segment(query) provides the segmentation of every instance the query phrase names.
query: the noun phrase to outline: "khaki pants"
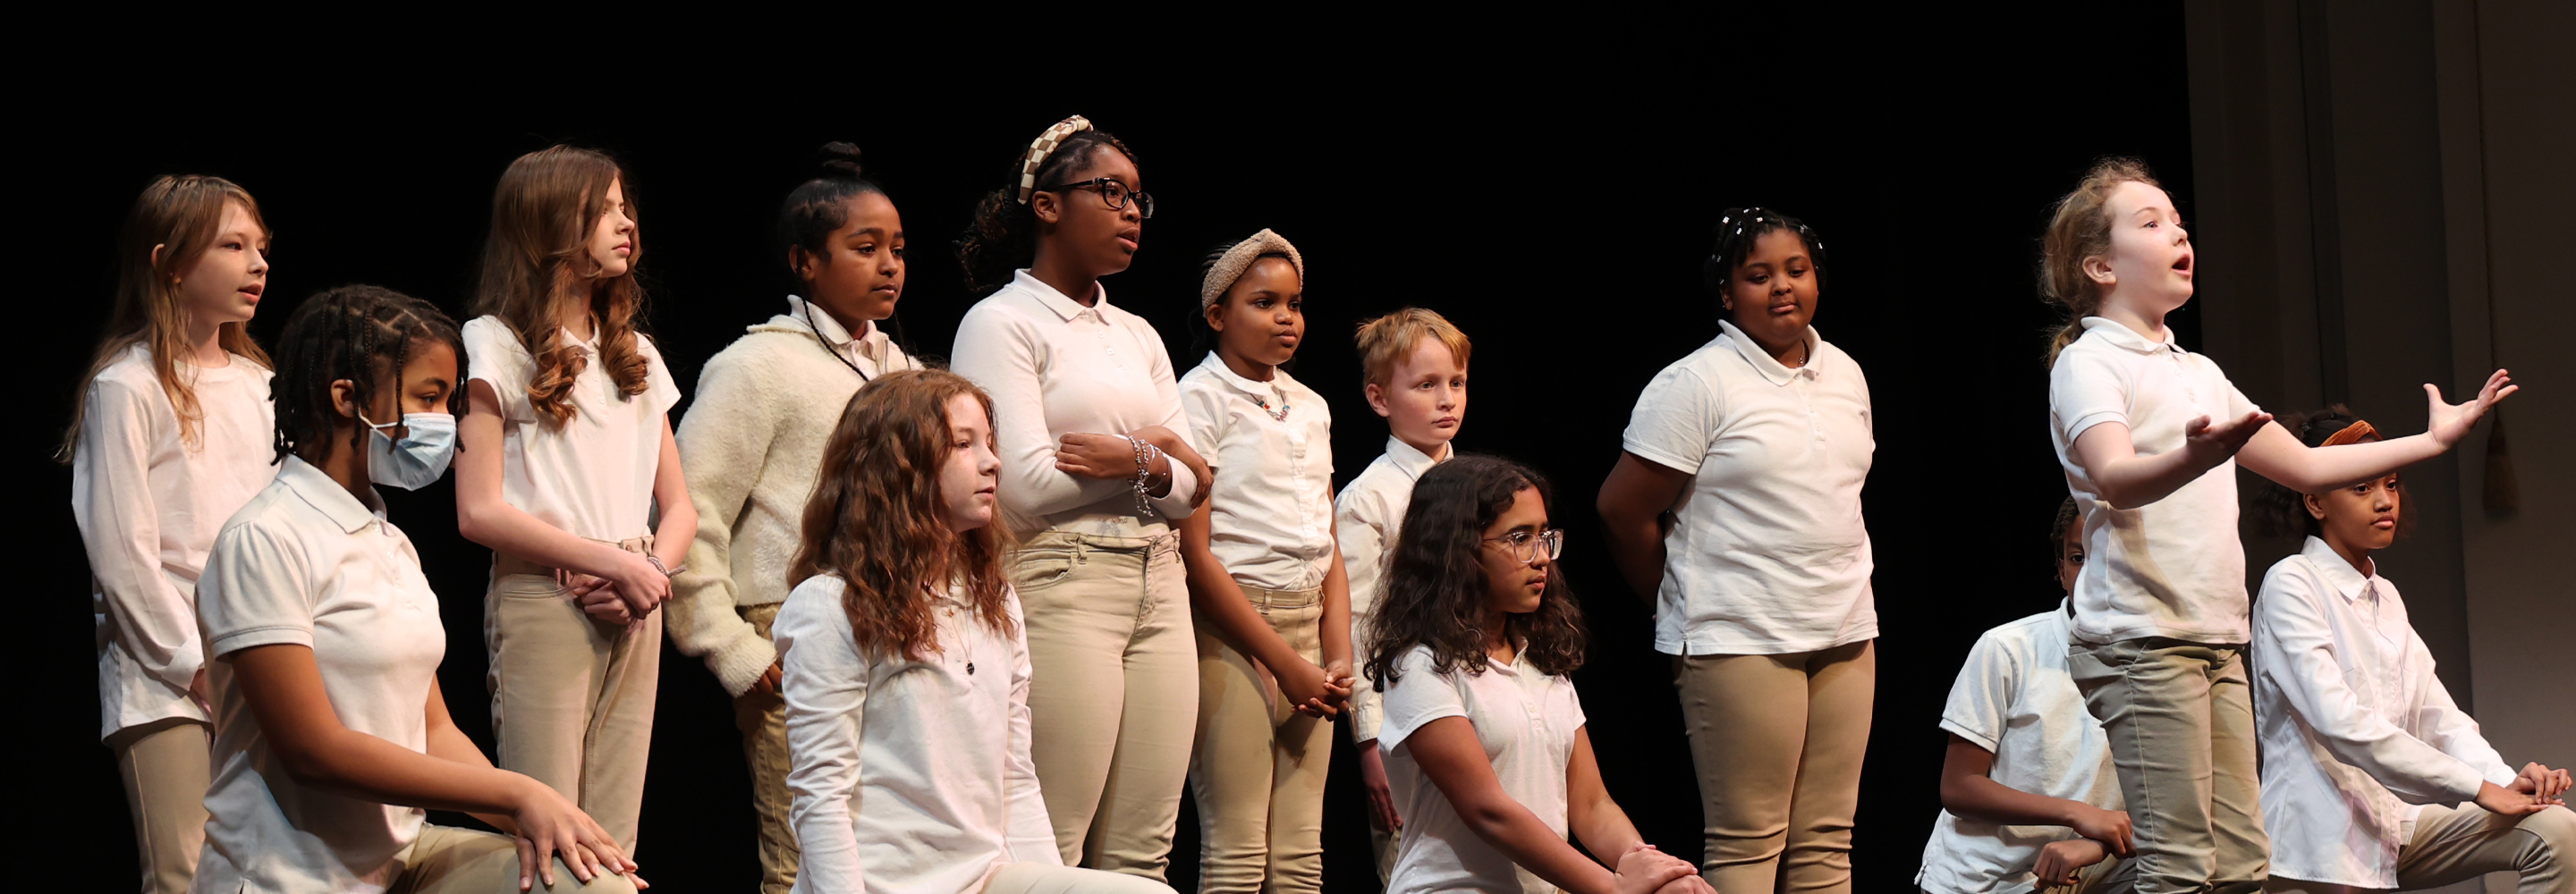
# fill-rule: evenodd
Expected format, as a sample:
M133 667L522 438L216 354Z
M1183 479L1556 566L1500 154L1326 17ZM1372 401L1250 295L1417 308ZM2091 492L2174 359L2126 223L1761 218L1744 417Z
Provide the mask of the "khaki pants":
M2576 813L2558 805L2515 819L2496 815L2468 802L2455 808L2427 804L2419 815L2412 839L2401 848L2397 872L2400 890L2440 887L2493 872L2518 872L2518 894L2576 894L2576 846ZM2262 889L2267 892L2322 894L2376 890L2274 877Z
M1332 723L1294 711L1269 670L1221 641L1208 625L1197 625L1199 699L1197 741L1189 770L1201 822L1202 843L1199 890L1202 894L1268 892L1320 892L1322 885L1322 806L1331 749ZM1270 625L1303 658L1321 665L1322 590L1276 591L1245 587L1243 592Z
M2208 891L2247 892L2258 890L2267 874L2269 844L2261 822L2255 729L2242 647L2150 638L2099 645L2073 644L2068 669L2104 729L2133 825L2138 891L2147 894Z
M118 771L127 796L141 872L141 889L148 894L184 894L189 890L202 848L208 814L203 802L210 783L211 742L208 724L188 718L167 718L121 729L105 741L115 754Z
M1710 655L1675 657L1676 681L1703 802L1705 833L1702 878L1724 894L1769 894L1774 891L1848 893L1851 889L1850 853L1861 771L1871 724L1876 670L1874 640L1822 650L1774 655Z
M762 874L760 890L763 894L790 894L802 855L791 821L792 794L785 785L790 763L784 724L784 701L780 695L748 693L734 700L735 715L751 777L758 834L757 851ZM738 612L764 640L770 637L780 603L738 607Z
M634 857L656 700L664 617L659 610L626 627L594 621L550 575L496 573L487 593L485 619L493 723L499 766L538 779L573 801ZM637 553L650 549L649 537L619 545Z
M518 894L520 861L513 838L488 832L424 824L414 844L399 858L403 865L386 894ZM555 886L546 887L542 873L532 878L532 891L578 891L602 894L632 894L636 890L630 878L603 873L584 885L559 858L554 859Z
M1172 894L1172 889L1165 884L1137 876L1066 866L1029 862L1019 862L1002 867L991 874L979 894Z
M1110 537L1041 530L1009 557L1009 572L1023 605L1033 672L1029 701L1032 717L1033 760L1064 862L1164 881L1190 756L1197 707L1196 650L1176 537Z

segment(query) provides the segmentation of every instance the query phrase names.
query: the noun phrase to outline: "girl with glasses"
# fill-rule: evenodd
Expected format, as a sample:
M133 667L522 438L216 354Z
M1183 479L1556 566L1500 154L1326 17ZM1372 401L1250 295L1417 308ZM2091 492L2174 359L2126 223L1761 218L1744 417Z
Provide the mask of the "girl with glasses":
M987 294L960 322L952 367L992 396L996 417L1003 519L1021 543L1004 565L1024 604L1034 678L1028 700L1037 741L1036 769L1064 862L1162 880L1168 862L1197 714L1196 648L1174 521L1192 514L1210 473L1183 435L1186 419L1164 342L1147 321L1110 303L1100 279L1128 268L1150 209L1134 157L1124 144L1077 116L1050 127L1022 152L1006 186L985 196L956 248L972 289Z
M1208 510L1181 521L1181 538L1198 637L1199 719L1190 772L1202 828L1200 892L1314 892L1322 890L1322 808L1333 721L1351 694L1348 584L1336 545L1331 488L1331 419L1322 397L1280 368L1292 360L1305 332L1303 258L1288 241L1267 229L1219 248L1203 263L1199 308L1215 349L1179 383L1192 441L1207 448L1213 473Z
M1812 325L1822 287L1823 246L1811 227L1776 212L1750 207L1724 212L1702 273L1724 312L1717 339L1659 372L1641 394L1623 439L1624 452L1600 490L1597 504L1623 577L1656 605L1656 650L1671 656L1703 802L1706 880L1729 894L1763 894L1775 890L1848 892L1854 818L1874 699L1877 623L1871 586L1873 562L1860 496L1875 453L1868 383L1856 361L1820 337Z
M1421 474L1388 563L1386 587L1373 622L1369 675L1383 690L1385 715L1377 740L1404 823L1387 892L1397 894L1438 891L1711 894L1688 863L1648 846L1603 787L1577 694L1567 675L1582 664L1586 637L1579 609L1554 566L1563 535L1549 526L1548 484L1531 469L1493 457L1461 456ZM1607 862L1595 862L1568 843L1569 833Z

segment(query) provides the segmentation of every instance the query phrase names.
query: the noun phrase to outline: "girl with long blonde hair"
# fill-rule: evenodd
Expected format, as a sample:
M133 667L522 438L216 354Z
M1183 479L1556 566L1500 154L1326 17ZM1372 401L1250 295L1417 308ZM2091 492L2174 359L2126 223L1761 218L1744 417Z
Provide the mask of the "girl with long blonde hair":
M204 834L210 719L194 591L220 525L274 477L269 359L245 332L266 287L269 232L251 195L217 176L159 177L138 196L121 233L119 283L110 324L92 362L58 457L73 468L72 504L93 577L103 740L114 752L133 817L144 890L174 894L189 887Z

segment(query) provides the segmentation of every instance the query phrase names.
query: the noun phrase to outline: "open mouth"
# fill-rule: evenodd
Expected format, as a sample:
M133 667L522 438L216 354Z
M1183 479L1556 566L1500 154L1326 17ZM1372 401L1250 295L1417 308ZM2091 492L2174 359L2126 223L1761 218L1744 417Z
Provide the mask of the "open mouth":
M1140 243L1140 232L1135 229L1126 229L1116 234L1116 238L1126 252L1132 253L1138 250Z

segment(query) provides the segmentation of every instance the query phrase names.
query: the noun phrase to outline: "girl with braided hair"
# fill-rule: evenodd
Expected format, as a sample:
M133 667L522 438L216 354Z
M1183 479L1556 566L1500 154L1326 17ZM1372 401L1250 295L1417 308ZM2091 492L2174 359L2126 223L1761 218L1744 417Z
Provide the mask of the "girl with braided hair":
M1196 647L1174 522L1193 513L1210 473L1183 434L1187 421L1163 339L1145 319L1111 304L1099 279L1127 269L1153 206L1128 147L1076 115L1049 128L1022 153L1007 185L985 196L956 248L971 287L988 294L961 321L955 341L953 369L993 396L1000 456L1003 518L1022 543L1006 564L1025 605L1035 677L1029 699L1037 742L1036 766L1064 862L1162 880L1168 861L1197 718Z
M1812 227L1765 208L1724 211L1702 276L1725 312L1717 339L1663 370L1642 392L1623 438L1624 452L1600 490L1598 504L1620 569L1632 588L1655 601L1657 650L1671 656L1702 796L1706 839L1702 876L1727 894L1850 891L1850 847L1875 689L1877 620L1871 583L1872 553L1859 499L1875 453L1870 391L1860 366L1812 327L1824 277L1824 247Z
M681 396L652 339L637 331L643 297L636 280L638 232L622 169L601 152L558 146L520 157L504 172L496 191L472 318L461 330L470 366L456 485L462 535L495 550L485 607L493 722L500 764L551 784L600 821L627 853L634 851L656 694L665 602L694 535L698 515L689 497L667 413Z
M204 833L208 735L204 651L195 620L195 590L218 525L272 479L268 358L245 332L266 286L269 235L254 199L239 186L215 176L160 177L137 197L119 239L120 267L112 319L86 377L59 455L73 469L72 506L92 573L103 741L113 751L133 819L144 891L177 894L188 889Z
M198 609L208 644L215 712L213 785L203 794L210 818L195 891L335 892L395 888L427 894L497 894L528 890L634 891L633 862L598 824L553 788L521 774L499 769L453 724L435 673L446 648L437 603L409 538L388 520L376 484L418 489L440 478L452 454L462 340L453 322L427 303L377 286L335 288L308 299L289 320L280 343L273 455L280 469L274 480L226 523L208 558ZM467 811L505 834L427 825L426 809Z

